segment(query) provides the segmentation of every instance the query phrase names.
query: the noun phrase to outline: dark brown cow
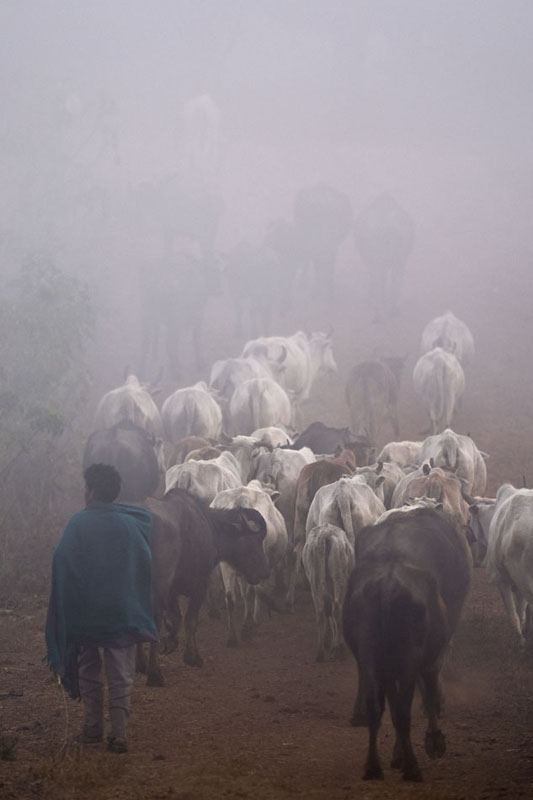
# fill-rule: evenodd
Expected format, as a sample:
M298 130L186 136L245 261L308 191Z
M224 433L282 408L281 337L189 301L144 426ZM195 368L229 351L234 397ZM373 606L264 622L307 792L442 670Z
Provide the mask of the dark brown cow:
M349 449L354 452L357 464L361 466L369 464L374 455L373 449L367 437L355 436L349 428L337 428L328 426L321 422L317 421L312 423L295 439L294 443L286 448L297 450L307 446L316 454L335 454L341 449Z
M192 666L201 666L203 662L198 652L196 638L199 610L206 596L210 574L215 566L222 560L231 565L253 586L268 577L269 571L262 544L266 534L266 524L261 514L254 509L212 509L184 490L174 488L161 500L150 499L146 505L152 513L154 521L152 537L152 568L154 615L159 628L164 615L168 624L170 648L177 646L177 635L181 617L177 598L184 595L189 600L184 620L185 633L184 662ZM164 685L159 665L159 644L150 646L150 656L147 671L147 684L152 685Z
M297 480L293 535L293 553L289 559L289 586L287 594L287 607L292 610L294 606L295 587L300 568L302 551L305 543L307 514L312 501L319 488L336 481L345 475L352 475L356 468L356 461L352 450L345 449L335 458L324 458L303 467Z
M366 725L369 730L369 744L364 779L383 778L377 747L377 736L386 700L388 701L396 734L392 766L402 769L404 780L422 780L410 739L411 707L416 683L420 684L428 721L425 743L426 752L432 759L445 754L445 738L438 726L440 702L439 672L444 651L457 625L470 582L472 561L466 539L439 511L416 507L412 512L396 511L382 522L361 530L356 545L356 566L350 578L343 610L344 636L357 661L359 673L358 693L352 719L352 725Z
M400 382L405 360L404 358L383 358L383 359L366 361L354 366L349 374L346 386L346 398L351 418L351 429L355 435L366 437L374 447L380 430L384 423L389 422L392 426L395 438L399 439L399 428L397 407Z

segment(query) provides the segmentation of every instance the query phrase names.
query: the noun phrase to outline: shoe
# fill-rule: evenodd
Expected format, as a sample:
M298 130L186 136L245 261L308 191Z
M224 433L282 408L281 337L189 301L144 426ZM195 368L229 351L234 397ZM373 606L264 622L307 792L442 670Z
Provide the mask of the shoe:
M111 752L120 753L126 753L128 750L128 746L126 738L109 736L108 739L107 749Z

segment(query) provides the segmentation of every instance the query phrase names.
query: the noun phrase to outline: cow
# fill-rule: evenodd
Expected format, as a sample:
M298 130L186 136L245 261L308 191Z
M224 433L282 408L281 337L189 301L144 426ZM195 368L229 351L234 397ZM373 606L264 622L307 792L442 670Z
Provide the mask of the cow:
M421 352L425 353L439 346L454 354L463 367L468 367L472 362L475 350L473 336L467 325L449 310L441 316L434 319L427 324L423 331L421 341Z
M217 392L221 402L228 404L236 388L246 380L257 378L275 378L278 373L277 365L267 364L262 360L252 357L231 358L217 361L213 364L210 373L209 385L212 390ZM284 359L284 353L280 358Z
M167 470L165 478L165 489L166 493L176 487L185 489L206 502L210 503L217 493L224 489L240 487L243 482L240 467L235 457L229 452L223 452L216 459L206 460L192 460L172 467Z
M247 486L219 492L211 503L212 508L225 509L255 509L264 518L267 532L263 542L265 556L270 570L274 570L283 566L285 560L288 542L286 527L282 515L275 507L271 495L261 487L260 482L253 480ZM243 598L245 607L241 634L242 638L249 638L259 622L260 599L268 603L268 596L264 586L257 590L249 583L239 577L238 573L229 563L221 562L220 569L225 590L226 605L228 614L228 631L227 646L232 647L237 646L238 640L235 624L235 609L238 585Z
M404 780L421 781L422 777L410 740L411 707L416 684L421 687L428 724L425 740L426 753L432 758L443 756L446 748L445 739L438 726L441 707L439 674L444 652L457 625L470 584L472 565L471 555L464 535L451 524L441 512L425 508L416 508L408 512L391 513L383 522L362 529L357 540L355 554L356 566L350 578L343 609L343 635L357 662L359 675L357 695L351 725L368 727L369 740L364 779L383 779L377 746L377 738L386 699L389 705L396 736L391 766L402 769Z
M253 357L264 362L271 368L280 368L279 374L274 376L279 383L290 395L294 406L298 410L303 402L309 399L313 383L318 377L338 370L333 354L330 333L314 332L309 336L300 330L291 336L285 337L277 336L263 337L249 341L245 346L242 353L242 357Z
M416 441L405 440L398 442L389 442L384 446L378 455L376 460L379 462L392 462L398 464L402 467L419 463L418 459L422 443L421 441Z
M320 487L334 482L347 474L353 474L357 465L351 450L343 450L336 458L325 458L309 464L301 469L296 488L293 536L293 552L289 554L289 585L287 595L287 606L290 610L294 609L295 588L300 568L302 551L305 541L307 516L312 500Z
M252 432L251 436L256 439L261 440L266 447L275 448L285 446L291 446L293 442L291 437L284 429L273 426L263 428L259 428Z
M152 547L152 577L155 619L159 629L164 614L169 623L169 649L176 645L178 629L181 618L178 602L178 596L186 596L189 600L184 622L185 634L184 663L198 668L203 663L196 644L196 635L199 611L205 598L211 573L214 567L222 561L230 565L252 585L258 584L267 577L269 570L263 548L263 542L267 533L264 519L256 510L247 508L229 509L212 509L182 489L174 489L161 500L149 499L147 505L153 516ZM160 687L164 681L159 665L159 644L151 644L146 684ZM145 667L140 657L139 667Z
M83 455L83 470L92 464L102 463L114 466L121 475L121 489L118 498L119 502L140 502L157 491L161 474L165 470L162 461L162 441L146 430L125 419L112 427L93 432L88 438Z
M475 568L481 566L486 556L490 525L496 509L496 498L480 497L474 497L472 502L469 506L469 510L470 514L469 523L470 544Z
M415 391L419 396L426 407L430 418L431 428L431 433L435 434L451 426L453 416L458 401L464 393L465 383L464 371L454 354L449 352L441 347L436 347L420 357L415 365L413 373L413 382Z
M533 604L533 489L517 489L510 484L504 484L498 490L488 533L486 555L483 563L490 582L497 584L508 616L521 646L531 653L533 649L533 633L529 620L530 611L529 606Z
M184 463L191 460L200 461L210 460L215 459L219 457L223 451L220 449L209 445L204 447L191 451L187 456Z
M369 284L369 302L374 315L374 322L381 323L397 313L401 279L405 270L407 260L413 248L415 233L413 220L390 194L382 193L356 218L354 226L355 245L361 259L368 272Z
M283 515L286 525L290 545L292 546L297 482L302 469L308 464L316 460L310 448L303 448L299 450L277 448L270 452L265 452L258 454L253 463L253 477L265 484L272 484L279 494L275 505Z
M479 450L470 436L461 435L456 433L448 427L441 433L427 437L422 444L417 461L420 465L427 461L432 460L433 464L440 467L453 470L458 477L465 480L465 488L469 494L480 496L485 493L487 481L487 471L485 462L486 454Z
M306 538L312 528L325 523L330 523L344 530L351 545L354 547L359 531L364 527L373 523L385 510L384 504L377 496L373 488L367 484L365 475L356 475L349 477L343 477L333 483L322 486L317 491L310 505L306 522ZM383 482L384 477L377 479Z
M316 661L323 662L328 657L335 659L343 658L345 654L345 646L342 639L342 607L350 574L354 566L354 551L344 530L326 522L313 528L308 533L302 554L302 561L305 573L310 586L315 610L318 629L318 641Z
M232 396L229 407L229 421L230 429L233 433L248 435L257 428L271 426L290 427L292 419L292 411L291 402L287 394L279 384L270 378L256 378L245 381L236 388Z
M178 389L165 399L161 412L166 439L174 444L181 439L193 435L205 438L219 439L222 428L222 413L220 408L210 392L205 382L201 381L192 386Z
M351 419L351 429L355 435L365 437L375 447L381 426L388 421L392 425L395 437L399 438L399 429L397 405L401 378L406 358L395 357L364 361L354 366L350 372L347 380L345 393Z
M341 449L349 449L354 452L356 463L361 466L368 463L373 451L371 444L366 437L356 437L347 427L339 428L328 426L321 422L317 421L310 424L300 435L295 438L292 448L298 450L304 447L308 447L316 454L326 454L335 455Z
M405 474L399 464L392 462L383 462L379 461L374 464L356 468L356 474L363 475L368 484L382 501L387 509L391 507L393 493L399 481L403 478Z
M163 428L160 413L154 401L150 390L146 384L141 384L135 374L129 374L124 384L106 393L101 399L97 407L94 423L94 429L99 430L111 428L124 420L129 420L139 427L143 428L158 437L163 437Z
M393 494L392 506L397 508L412 500L427 496L443 504L443 511L455 527L466 534L470 518L469 505L472 499L466 493L462 480L451 471L425 464L423 466L400 481Z

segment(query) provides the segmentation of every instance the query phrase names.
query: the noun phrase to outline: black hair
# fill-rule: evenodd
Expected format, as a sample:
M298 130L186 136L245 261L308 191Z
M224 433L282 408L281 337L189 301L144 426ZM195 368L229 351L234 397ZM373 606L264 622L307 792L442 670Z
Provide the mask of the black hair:
M87 489L93 492L93 499L100 502L109 503L113 502L119 495L121 487L121 477L115 467L107 464L98 463L90 465L83 474Z

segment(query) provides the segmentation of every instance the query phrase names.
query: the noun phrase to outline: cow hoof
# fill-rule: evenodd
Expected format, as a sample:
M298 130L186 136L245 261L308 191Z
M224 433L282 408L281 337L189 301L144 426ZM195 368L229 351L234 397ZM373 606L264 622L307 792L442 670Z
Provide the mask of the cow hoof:
M183 660L186 665L193 667L199 668L203 666L203 659L198 655L185 654Z
M164 686L164 679L162 674L148 674L146 682L146 686L156 687L160 687Z
M425 749L428 756L433 759L439 758L443 757L446 751L446 742L444 734L440 730L433 732L426 732L425 739Z
M380 766L366 767L363 777L363 780L383 780L384 778L383 772Z

